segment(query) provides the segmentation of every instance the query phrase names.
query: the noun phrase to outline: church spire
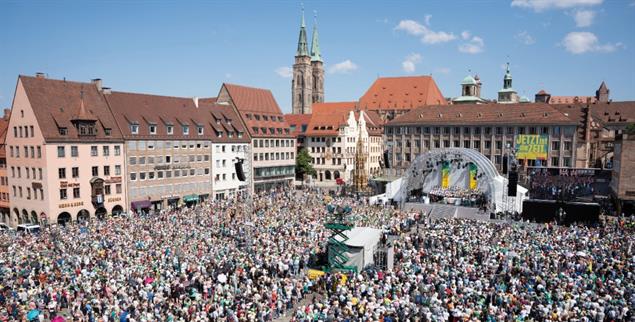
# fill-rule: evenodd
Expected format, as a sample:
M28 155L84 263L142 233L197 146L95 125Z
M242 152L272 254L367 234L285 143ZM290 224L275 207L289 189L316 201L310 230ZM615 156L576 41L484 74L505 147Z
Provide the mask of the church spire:
M319 44L318 30L317 23L317 13L318 12L314 11L314 26L312 38L311 51L311 60L314 61L322 61Z
M307 39L305 24L304 13L304 8L302 8L302 14L301 27L300 31L296 56L309 56L308 50Z

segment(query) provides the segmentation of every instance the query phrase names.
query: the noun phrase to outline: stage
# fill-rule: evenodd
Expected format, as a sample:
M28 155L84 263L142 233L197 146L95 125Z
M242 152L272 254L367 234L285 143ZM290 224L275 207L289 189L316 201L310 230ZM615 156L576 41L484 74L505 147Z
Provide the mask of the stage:
M414 198L423 203L439 201L461 207L468 205L487 209L487 213L522 213L523 200L527 199L527 189L516 184L516 194L508 196L508 179L500 174L490 159L473 149L457 148L449 148L429 151L420 155L413 161L405 172L402 178L396 180L387 185L384 199L388 199L403 206Z

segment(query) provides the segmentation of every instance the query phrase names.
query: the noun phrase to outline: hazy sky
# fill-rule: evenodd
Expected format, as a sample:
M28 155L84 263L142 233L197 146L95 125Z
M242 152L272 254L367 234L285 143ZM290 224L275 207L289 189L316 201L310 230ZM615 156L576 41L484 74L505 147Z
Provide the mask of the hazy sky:
M445 96L454 97L460 94L460 82L470 71L482 77L484 98L494 98L501 87L505 63L510 60L515 90L533 99L534 93L543 88L555 95L592 95L603 80L607 82L614 100L635 100L635 0L566 0L352 1L304 1L309 38L313 27L313 11L317 10L321 47L326 69L325 92L326 101L357 100L378 76L432 75ZM287 71L293 63L299 31L300 1L4 1L0 2L0 107L10 107L18 75L45 72L52 78L85 81L100 77L112 90L190 97L215 97L222 83L227 82L271 89L284 112L290 112L290 79Z

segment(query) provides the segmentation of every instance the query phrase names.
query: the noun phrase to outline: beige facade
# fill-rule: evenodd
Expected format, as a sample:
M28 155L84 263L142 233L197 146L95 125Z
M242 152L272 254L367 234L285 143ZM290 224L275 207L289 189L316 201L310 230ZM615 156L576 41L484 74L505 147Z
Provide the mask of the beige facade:
M514 140L516 135L525 134L545 134L549 136L549 147L547 164L541 164L545 166L556 167L574 167L576 138L575 134L576 126L558 125L546 125L540 126L516 125L511 124L506 126L495 124L478 126L456 125L440 125L422 123L417 125L386 125L386 142L391 148L392 167L391 174L400 175L408 168L410 164L417 156L430 150L454 147L471 148L483 154L491 160L498 169L502 169L503 156L508 152L507 146L514 147ZM536 166L535 160L517 160L521 165Z
M128 168L127 184L131 207L137 212L153 210L157 211L171 207L179 206L208 198L212 190L211 175L211 141L203 140L127 140L126 145L126 152Z
M271 138L263 137L256 137L252 139L253 155L254 187L255 191L261 191L282 186L290 186L295 176L295 157L296 150L295 143L295 139L275 137Z
M314 181L317 186L332 186L336 185L336 179L341 178L345 183L352 184L352 173L355 168L355 158L357 147L357 142L360 138L363 140L364 154L368 155L365 165L367 177L372 177L380 174L380 164L383 140L381 135L371 135L367 129L366 122L363 111L356 116L355 111L349 111L345 124L341 125L337 131L337 135L307 135L305 142L306 147L312 159L312 164L317 173L314 177Z

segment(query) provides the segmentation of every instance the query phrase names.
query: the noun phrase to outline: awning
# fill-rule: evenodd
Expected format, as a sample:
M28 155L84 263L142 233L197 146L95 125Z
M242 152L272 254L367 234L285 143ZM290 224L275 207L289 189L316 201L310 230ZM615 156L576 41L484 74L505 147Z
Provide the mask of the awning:
M198 195L194 194L190 195L187 195L183 197L183 200L186 202L198 202L199 200Z
M131 202L131 205L132 209L137 209L150 208L151 206L151 201L149 200L140 200L142 201L137 201Z

